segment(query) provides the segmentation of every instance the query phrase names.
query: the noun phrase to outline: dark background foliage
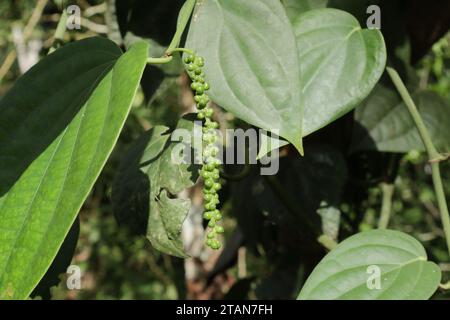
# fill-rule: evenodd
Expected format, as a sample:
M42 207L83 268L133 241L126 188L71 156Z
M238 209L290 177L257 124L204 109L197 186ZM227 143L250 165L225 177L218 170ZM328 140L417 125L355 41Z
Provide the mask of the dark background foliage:
M289 146L282 150L280 173L274 177L260 177L256 166L232 166L225 168L229 174L246 173L239 181L228 180L221 194L226 221L225 248L219 255L201 252L195 257L185 261L156 252L144 237L135 235L115 221L111 204L111 186L123 152L141 133L157 124L174 126L180 115L191 110L193 103L186 76L179 76L180 66L176 64L169 68L147 67L133 110L112 156L79 215L80 229L75 224L52 268L36 290L36 295L49 299L51 290L54 299L103 299L251 298L295 298L307 276L327 251L316 241L321 229L320 211L324 201L340 212L339 240L355 233L377 227L381 203L380 183L395 183L391 227L411 234L423 243L432 261L449 261L437 211L429 167L423 154L413 150L406 154L383 153L375 151L350 152L354 131L357 125L351 113L305 139L306 156L302 158ZM365 24L367 5L378 4L382 11L382 31L386 40L391 64L396 66L414 89L430 89L450 100L450 2L434 0L392 1L331 0L329 6L349 11ZM79 0L71 2L81 6L83 14L83 30L68 33L65 40L71 41L98 34L108 36L125 49L131 39L138 37L152 42L156 51L168 44L175 29L177 14L183 0L123 0L109 1ZM0 2L0 66L15 47L11 32L12 25L26 26L37 2L33 0L5 0ZM48 1L41 18L29 38L42 44L38 55L44 55L49 47L63 1ZM60 285L55 275L64 271L73 254L72 263L81 266L83 273L82 290L68 290L65 285L66 275L62 274ZM0 82L0 98L22 73L15 62ZM229 114L220 111L219 121L229 127L246 126ZM450 194L450 166L445 162L442 167L446 193ZM194 203L194 211L199 209L199 188L194 186L188 192ZM450 263L441 263L445 280L450 279ZM448 298L448 294L439 291L434 298ZM203 241L201 237L193 240L197 245Z

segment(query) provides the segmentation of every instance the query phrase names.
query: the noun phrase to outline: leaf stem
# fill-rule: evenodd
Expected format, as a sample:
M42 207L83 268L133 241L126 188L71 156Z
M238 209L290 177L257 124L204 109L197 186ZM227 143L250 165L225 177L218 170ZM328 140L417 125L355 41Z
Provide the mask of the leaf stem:
M167 57L153 58L152 57L147 59L147 63L152 64L164 64L169 62L172 61L173 57L171 56L165 56Z
M183 48L175 48L170 51L166 51L166 53L164 57L156 58L151 57L147 59L147 63L152 64L165 64L171 62L173 59L173 53L176 52L183 52L194 56L195 52L189 49Z
M391 68L387 68L387 71L408 109L415 123L427 151L432 170L432 178L437 199L447 245L448 251L450 255L450 218L440 173L439 162L447 159L447 157L439 153L435 147L432 141L428 131L418 110L406 87L397 72Z
M446 282L448 283L440 284L439 286L441 289L446 290L450 290L450 281Z
M168 51L167 52L168 55L172 55L175 51L176 52L186 53L190 55L195 55L195 52L192 50L185 48L175 48Z
M391 214L392 206L392 199L394 191L394 184L388 183L383 183L381 184L382 196L382 205L380 217L378 225L378 229L386 229L388 226Z

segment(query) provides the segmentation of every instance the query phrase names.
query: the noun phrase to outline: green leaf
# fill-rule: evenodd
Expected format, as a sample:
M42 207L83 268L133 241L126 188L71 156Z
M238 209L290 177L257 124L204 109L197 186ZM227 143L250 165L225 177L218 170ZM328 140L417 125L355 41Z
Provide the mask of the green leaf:
M161 57L165 55L166 50L166 46L160 44L153 39L149 38L139 37L128 31L124 38L124 45L128 48L137 42L144 41L148 42L149 46L149 50L148 57ZM184 68L182 61L179 55L174 55L173 59L170 63L166 64L161 64L149 65L149 67L156 68L161 70L163 75L166 76L178 77ZM153 79L149 79L155 81L155 87L158 87L162 79L159 78L157 72L152 72Z
M306 12L314 9L323 8L327 7L328 0L282 0L282 2L285 7L286 12L291 22L295 21L299 15Z
M146 62L148 48L145 43L139 43L118 59L120 51L111 41L99 38L94 38L67 45L46 58L21 79L5 98L0 102L1 136L0 151L3 170L3 162L13 164L11 158L15 157L18 163L13 166L16 175L20 173L18 181L2 180L2 189L7 191L0 199L0 299L23 299L27 297L49 267L114 146L130 109L135 94ZM89 73L87 64L94 70L101 69L94 76ZM80 103L93 88L96 88L85 103ZM8 132L9 142L3 139L3 132ZM96 87L102 72L106 74ZM29 154L33 156L19 157Z
M181 39L181 38L190 19L192 15L194 8L196 4L196 0L186 0L179 12L176 31L168 48L168 52L178 47L180 43Z
M324 8L309 11L299 16L293 23L296 36L302 80L302 88L305 101L305 107L303 121L303 138L334 121L353 109L365 98L369 95L383 73L386 61L386 50L382 34L377 30L361 29L359 22L351 14L335 9ZM258 156L263 157L271 147L262 146ZM272 141L272 146L281 147L288 144L281 139L277 144Z
M340 10L326 8L309 11L298 17L294 24L302 76L302 87L305 98L305 110L303 122L303 137L318 130L342 116L357 106L371 92L383 73L386 61L386 50L382 34L377 30L362 29L357 21L352 15Z
M78 42L69 44L44 59L19 79L8 93L0 102L0 198L6 193L22 174L25 170L55 139L67 126L84 105L95 88L116 62L121 53L120 49L112 42L103 38L91 38Z
M187 257L183 247L181 236L182 225L190 208L190 201L182 199L171 199L169 195L175 195L185 189L194 185L198 178L199 165L190 164L194 161L187 161L183 163L176 162L174 156L178 156L178 152L182 152L184 156L189 155L194 160L193 140L185 140L181 143L174 134L166 133L167 127L157 126L142 135L133 145L123 159L114 183L112 196L114 212L119 223L128 226L134 233L145 234L155 248L165 253L180 257ZM201 135L201 126L194 124L195 115L188 115L179 120L177 129L184 129L191 134L190 138L194 140L194 135Z
M301 92L299 67L294 33L281 3L273 0L246 1L236 0L208 0L198 2L191 23L186 46L197 51L201 56L205 57L205 76L211 87L209 93L213 101L246 122L272 132L288 140L302 153L302 134L303 104Z
M34 289L30 296L32 298L39 296L43 299L51 299L51 288L58 285L61 280L60 276L65 273L66 273L74 255L79 236L80 228L80 220L78 217L71 227L58 252L44 276Z
M441 279L441 271L435 263L427 261L427 255L422 245L409 235L397 231L387 230L373 230L354 235L341 243L324 258L316 267L307 280L298 298L302 300L317 299L325 300L344 299L361 300L365 299L376 300L421 300L430 298L437 289ZM379 276L380 285L377 289L375 278L377 270L380 271Z
M151 213L149 216L147 236L154 248L164 253L170 254L178 257L185 258L188 256L184 249L181 236L182 226L185 219L190 208L191 204L190 200L180 199L170 199L168 196L167 191L163 189L158 197L151 201Z
M366 150L376 150L384 152L407 152L413 150L425 151L424 146L413 120L401 98L395 90L382 85L378 85L368 98L356 109L355 116L356 122L352 140L351 152ZM428 91L421 91L412 96L415 102L434 143L437 148L445 152L450 150L450 106L448 102L435 93Z
M130 148L123 157L114 181L112 191L112 201L113 209L117 222L121 225L126 225L131 232L136 235L145 235L147 229L150 201L150 182L145 172L141 170L142 164L155 159L163 151L170 136L169 134L165 134L169 128L164 126L156 126L142 135Z

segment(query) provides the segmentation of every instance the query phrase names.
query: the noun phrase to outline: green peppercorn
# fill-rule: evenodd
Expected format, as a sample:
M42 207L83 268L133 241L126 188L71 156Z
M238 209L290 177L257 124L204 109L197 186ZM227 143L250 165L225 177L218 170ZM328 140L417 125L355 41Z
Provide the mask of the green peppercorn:
M203 193L208 194L214 194L216 191L212 189L204 188L203 191Z
M218 173L213 173L209 176L214 180L218 180L220 178L220 174Z
M194 61L194 63L200 67L203 67L205 63L204 62L204 58L199 56L197 56Z
M188 70L188 71L195 72L197 70L199 70L197 66L193 64L191 64L187 66Z
M210 125L212 129L217 129L219 126L220 125L216 122L211 122Z
M203 157L210 157L211 155L211 151L209 149L205 149L203 152Z
M205 186L209 188L212 188L210 187L215 186L214 180L210 178L209 177L206 181L205 179Z
M212 215L211 211L205 211L203 215L204 219L209 220L213 218L213 213Z
M214 173L209 171L205 171L207 170L203 171L202 172L201 174L202 178L207 179L211 177L213 174L214 176Z
M214 109L209 108L205 110L205 116L209 118L212 116L214 111L212 110Z
M215 226L214 230L216 233L220 233L218 234L224 233L224 228L221 226Z
M198 94L202 94L204 93L204 89L203 86L200 85L196 87L196 93Z
M216 250L220 249L221 245L221 243L219 241L215 240L211 243L210 247L215 250Z
M204 135L203 133L202 140L202 141L206 143L210 141L211 136L210 135L205 133Z

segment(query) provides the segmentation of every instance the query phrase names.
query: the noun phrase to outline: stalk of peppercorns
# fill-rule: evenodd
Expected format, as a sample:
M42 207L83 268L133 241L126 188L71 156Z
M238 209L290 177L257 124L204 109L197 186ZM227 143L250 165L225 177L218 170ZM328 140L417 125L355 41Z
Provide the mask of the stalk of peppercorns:
M213 249L217 250L221 247L221 243L217 238L217 234L223 233L225 229L217 223L223 218L217 207L220 202L218 192L221 189L219 169L221 165L220 160L216 157L219 151L218 147L214 145L218 138L216 130L219 124L211 119L214 111L208 104L210 100L206 93L209 89L209 84L205 81L203 69L204 65L204 59L194 54L189 54L184 60L188 74L192 81L191 87L195 94L194 98L198 109L197 118L204 122L204 126L202 129L203 150L202 155L203 165L200 171L200 175L204 180L203 194L205 211L203 216L208 222L209 230L207 234L206 245Z

